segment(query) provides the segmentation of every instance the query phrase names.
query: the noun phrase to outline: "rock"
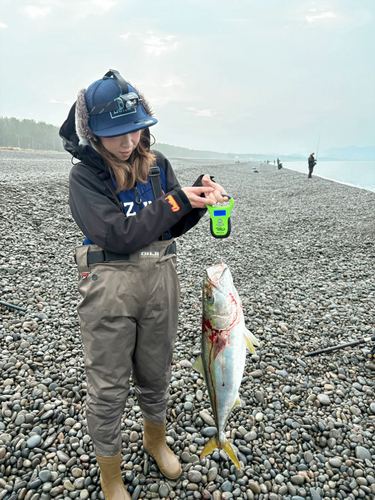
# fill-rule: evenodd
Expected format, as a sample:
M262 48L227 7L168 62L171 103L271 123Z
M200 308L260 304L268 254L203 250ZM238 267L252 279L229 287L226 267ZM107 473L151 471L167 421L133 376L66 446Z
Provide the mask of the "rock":
M130 434L130 442L133 442L134 443L138 441L139 440L139 436L138 432L134 431L133 430Z
M291 479L292 483L296 485L302 485L304 482L304 477L300 475L295 475L291 477Z
M207 428L202 428L201 431L200 431L203 436L207 437L211 437L217 433L217 431L216 427L205 427Z
M20 414L22 415L18 415L14 423L16 426L20 426L25 422L25 418L24 415Z
M255 394L256 399L262 404L264 403L264 396L263 392L259 391L256 391Z
M27 447L32 449L39 446L42 440L40 435L34 435L29 438L26 443Z
M40 480L44 483L46 482L50 482L51 480L52 475L50 470L49 470L46 469L39 472L39 476Z
M250 480L248 484L249 487L253 493L258 494L261 492L259 484L255 482Z
M317 397L318 400L321 404L326 406L331 404L329 396L328 396L324 394L319 394Z
M63 484L65 489L67 489L69 491L74 491L75 489L75 488L71 482L69 481L71 480L65 480Z
M202 480L202 476L201 472L198 471L193 469L190 469L188 472L188 479L193 483L198 483Z
M62 463L66 463L68 462L70 457L65 453L62 451L58 450L57 453L57 457Z
M169 495L170 489L168 485L169 484L164 483L162 484L161 484L158 491L159 495L161 498L165 498Z
M182 368L192 368L192 366L193 366L191 362L185 359L184 359L179 362L179 363Z
M233 488L232 483L229 481L224 481L224 482L221 486L221 491L224 492L232 492Z
M356 446L355 450L355 454L357 459L373 461L370 453L367 449L362 446Z
M201 411L199 414L199 415L204 422L208 425L212 427L216 426L215 425L215 422L213 418L206 412L205 411Z
M340 458L339 457L335 457L328 460L329 464L333 467L336 468L340 468L342 464L342 462Z
M207 476L207 478L208 482L215 481L216 478L218 473L218 469L216 467L212 467L214 468L209 469Z

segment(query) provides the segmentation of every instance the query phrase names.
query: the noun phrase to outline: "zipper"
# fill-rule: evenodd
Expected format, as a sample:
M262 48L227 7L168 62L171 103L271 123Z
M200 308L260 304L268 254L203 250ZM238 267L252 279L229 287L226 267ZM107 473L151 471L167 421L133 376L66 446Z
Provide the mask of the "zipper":
M134 189L135 195L135 202L138 206L139 210L143 209L142 208L142 200L140 196L139 192L137 188L137 183L136 183L133 189Z

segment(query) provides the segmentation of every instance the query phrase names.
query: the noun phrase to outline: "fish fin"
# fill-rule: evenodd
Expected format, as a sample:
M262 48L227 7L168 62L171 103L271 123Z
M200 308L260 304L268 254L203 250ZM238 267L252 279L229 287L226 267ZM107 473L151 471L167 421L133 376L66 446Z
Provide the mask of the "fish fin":
M260 342L255 336L252 332L247 329L245 329L245 334L251 341L253 345L259 346L260 344Z
M205 446L203 450L200 455L200 458L202 458L207 455L212 453L215 449L219 447L219 444L217 438L217 434L213 435L215 436L212 436Z
M241 402L239 396L237 396L237 398L232 408L232 412L234 408L238 406L241 406Z
M205 381L206 379L206 377L203 364L202 356L200 354L197 359L195 361L193 365L193 366L196 370L200 372L204 379Z
M244 335L246 344L248 348L252 353L256 354L256 352L254 346L254 345L259 346L259 340L247 329L245 329Z
M241 472L241 467L238 459L229 441L227 440L225 443L223 448L224 450L235 465Z
M217 433L213 436L212 436L205 446L200 455L200 459L211 453L217 448L223 449L227 454L232 461L241 472L241 467L238 459L234 451L232 446L228 440L225 440L225 443L219 442Z

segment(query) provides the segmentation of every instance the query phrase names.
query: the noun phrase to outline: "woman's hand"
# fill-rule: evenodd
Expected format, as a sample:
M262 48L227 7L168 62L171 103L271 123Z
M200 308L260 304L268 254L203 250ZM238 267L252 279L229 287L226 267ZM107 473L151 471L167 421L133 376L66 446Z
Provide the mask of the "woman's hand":
M206 208L206 204L213 205L217 202L210 198L213 194L214 188L210 186L203 186L199 187L188 187L182 188L188 198L192 208ZM200 197L203 192L206 197Z
M228 201L228 198L222 196L222 194L226 194L226 191L218 184L212 181L209 175L207 174L203 176L202 181L202 186L207 187L212 187L213 191L207 194L206 195L206 204L214 205L217 203L223 203ZM209 204L208 200L212 201Z

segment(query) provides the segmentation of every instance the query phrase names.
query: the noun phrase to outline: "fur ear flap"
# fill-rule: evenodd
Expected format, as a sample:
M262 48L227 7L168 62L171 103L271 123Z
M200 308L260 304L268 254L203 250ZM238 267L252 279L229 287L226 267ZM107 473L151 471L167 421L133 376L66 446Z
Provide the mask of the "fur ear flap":
M94 139L94 135L88 124L90 116L87 108L84 94L87 89L81 89L78 93L76 102L75 123L76 131L78 136L81 140L85 140L89 141Z
M154 116L154 113L152 108L149 102L144 96L138 89L137 87L132 84L131 84L140 98L142 99L142 104L147 114L152 117Z

